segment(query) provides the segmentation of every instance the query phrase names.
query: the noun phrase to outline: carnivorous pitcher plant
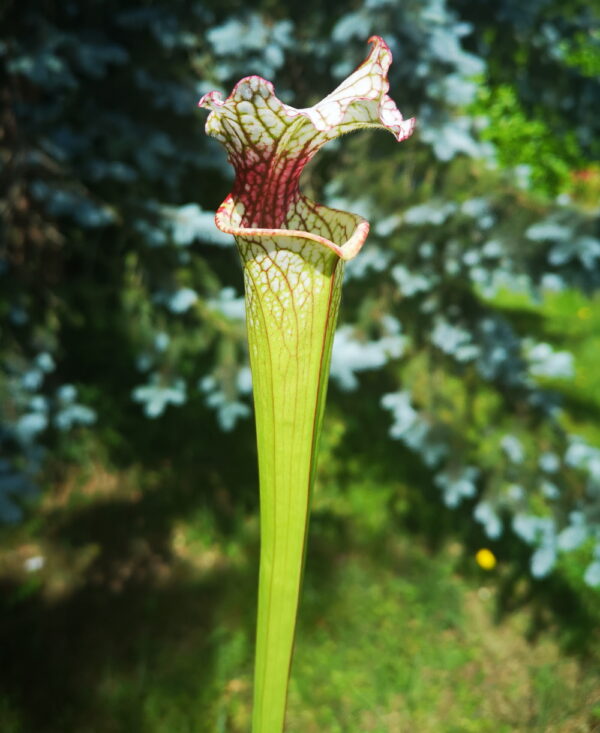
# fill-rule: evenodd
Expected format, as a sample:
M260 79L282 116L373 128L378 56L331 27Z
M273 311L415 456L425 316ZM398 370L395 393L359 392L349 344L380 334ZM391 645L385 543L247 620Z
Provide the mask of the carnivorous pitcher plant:
M414 119L405 120L388 94L387 72L393 58L386 43L375 35L368 58L336 89L313 107L298 110L279 101L270 82L255 75L240 80L225 101L217 91L206 94L198 104L211 110L205 130L224 144L236 174L233 190L216 212L217 228L234 236L243 262L249 349L253 383L260 484L260 520L261 542L253 717L253 733L281 733L284 723L287 693L303 567L317 449L324 408L334 330L338 314L344 261L356 256L368 235L369 223L357 215L319 205L301 194L298 181L305 165L327 141L361 128L386 128L401 142L413 132Z

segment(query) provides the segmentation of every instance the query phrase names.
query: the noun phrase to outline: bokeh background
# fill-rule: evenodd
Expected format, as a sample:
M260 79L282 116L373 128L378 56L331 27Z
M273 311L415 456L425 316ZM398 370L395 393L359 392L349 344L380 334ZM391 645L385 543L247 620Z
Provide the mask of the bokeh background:
M373 224L368 244L347 270L319 467L288 717L290 733L429 733L580 732L600 730L600 295L600 6L597 0L446 0L260 1L4 0L0 14L0 194L1 200L0 321L0 729L5 733L240 733L249 729L258 547L256 452L244 326L241 270L232 240L215 229L212 215L233 181L222 148L203 134L206 112L195 107L202 92L229 89L242 75L259 74L273 81L281 99L302 108L318 101L365 58L369 34L382 34L394 53L390 92L405 116L419 119L416 134L400 146L385 132L362 132L328 145L304 173L301 187L315 199L365 215Z

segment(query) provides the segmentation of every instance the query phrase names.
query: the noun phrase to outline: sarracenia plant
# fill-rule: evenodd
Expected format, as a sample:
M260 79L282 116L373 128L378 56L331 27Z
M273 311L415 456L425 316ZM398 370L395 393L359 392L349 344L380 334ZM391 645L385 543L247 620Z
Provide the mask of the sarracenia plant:
M211 109L205 130L224 144L236 174L233 190L216 212L216 226L234 236L243 261L249 350L252 373L259 463L261 547L252 733L279 733L283 731L288 683L293 648L319 435L323 416L332 344L340 299L343 263L357 255L367 236L370 224L360 216L319 205L299 193L299 179L305 165L327 141L360 128L387 128L400 142L411 134L415 120L405 120L388 94L387 72L393 58L383 39L374 36L368 58L333 92L312 108L296 109L279 101L270 82L255 75L240 80L225 101L217 91L204 95L199 105Z

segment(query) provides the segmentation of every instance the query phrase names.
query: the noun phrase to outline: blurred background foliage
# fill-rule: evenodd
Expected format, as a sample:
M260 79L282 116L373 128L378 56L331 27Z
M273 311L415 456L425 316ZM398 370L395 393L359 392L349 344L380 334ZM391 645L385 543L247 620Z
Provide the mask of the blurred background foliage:
M364 214L373 224L363 253L347 267L342 314L335 345L289 719L289 731L592 731L600 724L597 675L600 584L600 120L600 6L596 0L361 0L350 3L91 0L7 0L0 11L0 315L0 491L3 666L0 723L4 732L98 731L242 731L248 729L258 533L256 467L241 274L233 242L214 228L213 213L232 185L223 150L203 133L205 113L195 107L200 95L254 73L270 78L282 100L303 108L318 101L364 58L369 34L382 34L392 49L391 94L406 117L417 116L417 133L400 146L383 133L366 133L329 144L302 177L303 190L322 202ZM493 553L486 572L472 558L481 547Z

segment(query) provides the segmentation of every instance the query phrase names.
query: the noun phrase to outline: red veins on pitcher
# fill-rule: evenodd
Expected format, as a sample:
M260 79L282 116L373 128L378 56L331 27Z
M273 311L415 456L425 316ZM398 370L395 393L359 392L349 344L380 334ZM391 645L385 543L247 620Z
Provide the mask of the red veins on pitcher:
M364 128L387 128L399 142L410 136L415 126L414 119L405 120L388 93L387 73L392 60L391 52L383 39L375 35L368 41L373 45L366 60L329 95L311 108L297 109L277 99L272 83L258 76L249 76L239 81L227 99L223 100L219 92L211 92L203 96L198 105L211 109L206 125L206 132L223 143L236 173L233 190L221 205L215 218L220 230L239 236L291 234L316 241L332 249L343 259L350 259L356 255L367 237L369 224L361 217L320 206L299 192L299 178L305 165L325 143L345 133Z

